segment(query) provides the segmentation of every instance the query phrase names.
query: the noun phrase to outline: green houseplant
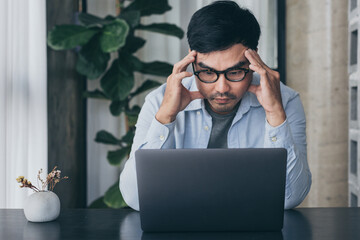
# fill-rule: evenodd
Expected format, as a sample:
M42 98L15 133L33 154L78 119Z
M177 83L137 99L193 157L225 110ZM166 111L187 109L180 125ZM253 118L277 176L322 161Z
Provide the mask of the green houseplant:
M160 85L160 83L149 79L143 82L141 86L134 90L134 72L166 77L171 74L172 67L169 63L157 61L151 62L143 62L134 55L147 41L135 35L137 31L150 31L182 38L184 34L182 30L175 25L166 23L156 23L148 25L141 24L141 17L157 14L162 14L171 9L167 0L150 1L146 0L133 0L126 7L123 0L120 5L120 14L116 16L108 16L101 18L90 14L80 13L79 18L80 25L63 25L55 26L48 34L48 46L55 50L64 50L73 49L80 46L76 68L77 72L85 76L90 80L99 79L101 88L94 91L84 93L85 97L103 99L111 101L110 111L113 116L118 116L122 113L125 113L127 125L127 133L119 139L103 129L96 134L95 141L99 143L115 145L119 148L115 151L108 151L107 158L111 165L118 166L124 161L130 152L135 130L135 125L141 107L137 105L130 107L130 103L133 98L143 92ZM120 208L126 206L118 187L118 181L107 190L104 196L94 201L89 207L105 207Z

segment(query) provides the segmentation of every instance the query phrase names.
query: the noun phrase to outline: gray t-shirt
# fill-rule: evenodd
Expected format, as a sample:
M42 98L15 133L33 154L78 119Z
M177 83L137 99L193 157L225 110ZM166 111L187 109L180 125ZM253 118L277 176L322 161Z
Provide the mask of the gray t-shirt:
M213 111L210 106L208 102L205 100L205 108L212 118L212 128L210 137L209 142L207 148L228 148L227 141L227 135L233 119L235 116L237 111L240 104L240 101L233 110L233 111L227 114L218 114Z

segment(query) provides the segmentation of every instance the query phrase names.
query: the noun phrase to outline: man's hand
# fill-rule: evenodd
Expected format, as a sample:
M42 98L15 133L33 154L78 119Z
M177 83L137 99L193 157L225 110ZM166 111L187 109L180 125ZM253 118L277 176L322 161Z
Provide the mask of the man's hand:
M192 73L186 72L187 66L191 63L195 61L196 53L195 51L191 51L188 55L179 62L174 65L172 74L167 78L167 83L165 92L163 100L161 105L155 117L160 123L165 124L173 122L180 111L184 110L189 103L194 99L205 98L198 91L194 92L191 92L182 85L182 79L188 77L192 76Z
M285 121L286 117L285 112L283 108L280 89L280 74L266 66L256 51L249 49L245 51L245 56L250 62L249 68L256 72L260 75L260 85L250 85L248 91L253 93L256 95L259 102L263 107L265 111L267 120L270 125L275 127L281 124Z

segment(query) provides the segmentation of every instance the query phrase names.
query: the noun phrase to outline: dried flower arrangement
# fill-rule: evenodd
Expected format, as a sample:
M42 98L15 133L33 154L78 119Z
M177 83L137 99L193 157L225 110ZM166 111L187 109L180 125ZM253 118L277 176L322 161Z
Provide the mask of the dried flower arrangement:
M54 187L58 183L63 179L68 179L68 177L67 176L61 177L61 172L60 170L56 170L57 166L55 166L52 171L48 174L45 181L39 176L41 175L43 170L41 168L39 171L37 176L38 184L39 187L39 180L41 183L41 191L39 188L35 186L28 180L23 176L20 176L16 179L18 183L21 183L20 188L27 187L35 191L36 192L45 191L47 187L49 191L53 191Z

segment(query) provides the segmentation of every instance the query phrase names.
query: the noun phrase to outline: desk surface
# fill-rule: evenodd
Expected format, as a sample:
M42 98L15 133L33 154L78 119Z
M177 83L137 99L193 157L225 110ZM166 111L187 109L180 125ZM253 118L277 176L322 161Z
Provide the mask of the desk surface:
M62 210L60 216L56 221L45 223L33 223L26 221L23 210L15 209L0 209L0 239L32 239L36 240L49 239L122 239L130 240L147 239L173 239L211 239L253 239L281 240L286 239L295 240L299 239L304 240L313 240L324 239L328 240L337 239L345 240L360 239L360 208L300 208L300 209L285 211L284 226L282 232L268 233L241 233L237 232L229 233L147 233L143 233L140 227L140 220L139 213L128 209L115 210L107 209L66 209Z

